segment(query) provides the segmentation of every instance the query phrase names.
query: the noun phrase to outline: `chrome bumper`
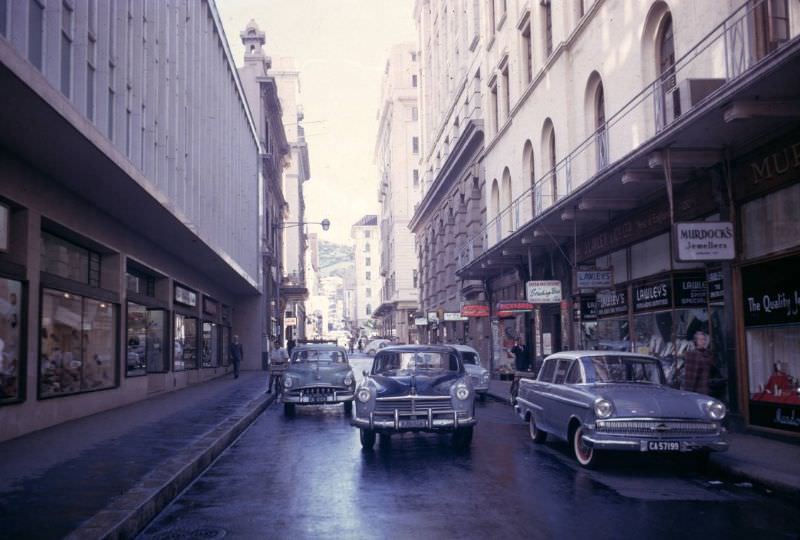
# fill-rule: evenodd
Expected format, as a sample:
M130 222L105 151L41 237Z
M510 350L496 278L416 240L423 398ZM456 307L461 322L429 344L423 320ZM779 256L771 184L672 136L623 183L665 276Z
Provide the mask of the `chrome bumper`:
M344 391L321 395L317 394L306 394L302 392L298 395L292 395L285 391L281 400L285 403L304 404L312 405L317 404L326 404L341 403L354 400L354 392L350 391Z
M677 442L679 446L678 452L688 452L708 450L713 451L726 451L729 446L728 442L717 436L684 438L679 437L647 438L643 437L613 436L592 432L584 435L583 440L587 446L602 450L618 450L644 452L656 451L648 448L648 442Z
M419 418L425 414L415 414L413 419L408 415L404 415L397 413L370 413L369 418L354 416L350 422L354 427L383 431L407 432L412 431L427 431L431 432L442 431L452 431L459 428L473 426L477 424L477 419L471 416L467 417L459 416L458 412L446 413L433 413L429 409L427 417Z

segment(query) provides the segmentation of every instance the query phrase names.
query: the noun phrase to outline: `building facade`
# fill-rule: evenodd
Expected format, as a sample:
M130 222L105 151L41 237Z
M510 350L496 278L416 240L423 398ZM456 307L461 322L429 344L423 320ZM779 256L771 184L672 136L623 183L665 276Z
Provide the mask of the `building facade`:
M486 2L468 2L419 0L414 8L419 38L421 139L419 143L422 197L416 208L409 225L415 236L418 265L419 311L415 320L421 341L429 343L465 343L477 348L486 366L489 361L490 328L488 315L467 306L486 306L484 283L479 279L463 279L457 276L457 247L480 231L485 222L484 179L482 154L484 150L484 119L482 89L486 79L482 67L483 52L486 45L482 24L486 16Z
M413 44L403 44L392 47L383 78L381 104L375 150L375 159L379 175L378 201L381 205L380 236L380 303L374 311L379 335L394 337L403 344L419 341L414 321L418 306L418 275L413 234L408 227L411 215L421 193L421 179L419 167L419 124L418 89L419 79L417 47Z
M351 227L351 237L354 241L355 275L355 296L353 304L353 316L360 335L371 335L374 324L373 314L380 301L379 259L380 255L380 240L377 214L364 216Z
M800 7L794 2L763 0L704 3L681 1L628 3L620 1L532 2L508 0L486 3L487 19L483 25L486 127L484 158L486 225L456 248L457 275L484 282L492 329L493 369L512 369L508 347L517 339L527 345L535 362L561 348L591 348L638 351L659 357L671 385L681 385L683 359L699 330L709 335L714 359L709 393L725 400L737 419L753 428L798 433L800 354L787 348L799 326L794 314L792 270L797 251L795 192L798 178L797 123L792 112L799 91L785 79L800 66Z
M261 248L263 179L259 170L259 135L248 107L214 2L179 1L168 3L108 1L51 2L27 1L0 3L0 119L0 332L1 348L0 441L222 375L229 370L228 345L233 334L239 334L244 347L244 368L258 368L265 324Z

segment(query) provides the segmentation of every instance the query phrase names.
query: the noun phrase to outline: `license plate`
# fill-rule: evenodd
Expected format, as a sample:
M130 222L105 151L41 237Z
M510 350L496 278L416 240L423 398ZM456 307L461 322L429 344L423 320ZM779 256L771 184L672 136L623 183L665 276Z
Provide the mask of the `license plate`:
M308 403L322 403L326 401L326 397L324 396L304 396L303 401L304 401Z
M647 451L680 451L680 443L677 441L648 441L647 446Z
M405 428L422 428L427 427L427 420L421 419L415 419L413 420L404 420L400 421L400 427Z

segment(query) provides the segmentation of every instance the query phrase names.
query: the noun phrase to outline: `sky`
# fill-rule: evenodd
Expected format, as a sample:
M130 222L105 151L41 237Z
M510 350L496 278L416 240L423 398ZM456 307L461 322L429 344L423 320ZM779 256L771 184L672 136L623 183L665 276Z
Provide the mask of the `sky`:
M364 215L379 212L377 197L377 172L373 159L382 76L391 45L416 41L416 28L412 17L414 0L215 0L237 66L242 65L244 50L238 35L252 18L266 34L265 53L272 57L293 57L300 74L304 123L309 150L311 178L304 186L307 221L331 220L329 232L322 232L318 226L309 225L309 232L319 232L320 239L350 245L350 227Z

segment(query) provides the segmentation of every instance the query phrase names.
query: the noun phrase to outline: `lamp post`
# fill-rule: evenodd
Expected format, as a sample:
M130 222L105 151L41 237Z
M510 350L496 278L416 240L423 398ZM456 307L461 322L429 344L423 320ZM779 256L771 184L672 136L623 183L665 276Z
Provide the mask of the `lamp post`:
M319 222L310 222L306 221L300 222L283 222L280 228L288 228L296 226L301 226L313 224L317 224L322 226L323 231L328 231L332 222L326 218Z

